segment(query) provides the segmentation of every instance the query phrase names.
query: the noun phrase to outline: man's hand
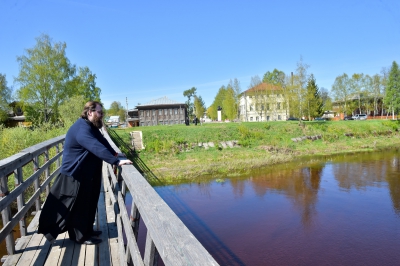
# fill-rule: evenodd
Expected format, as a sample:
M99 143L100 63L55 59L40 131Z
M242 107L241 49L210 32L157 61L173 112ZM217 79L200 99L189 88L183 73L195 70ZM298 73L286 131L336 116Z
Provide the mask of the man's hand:
M132 164L132 161L130 160L120 160L118 166L129 164Z

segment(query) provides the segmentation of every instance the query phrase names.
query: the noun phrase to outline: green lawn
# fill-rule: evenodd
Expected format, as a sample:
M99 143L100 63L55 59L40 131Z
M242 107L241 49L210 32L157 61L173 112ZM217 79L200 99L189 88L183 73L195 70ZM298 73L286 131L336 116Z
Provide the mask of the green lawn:
M396 147L400 147L400 140L398 132L400 125L399 121L383 120L369 120L365 121L350 121L304 122L301 127L297 121L230 123L209 123L196 126L192 125L188 126L182 125L140 127L123 129L114 130L126 143L131 144L129 132L136 130L142 131L144 144L146 149L140 152L140 157L151 170L161 179L168 181L179 179L192 179L202 175L223 176L236 175L260 167L285 162L312 155L327 155L350 152L358 152L379 150ZM197 145L201 142L212 142L217 143L230 140L237 140L242 147L223 149L217 146L206 150ZM308 139L300 142L295 142L291 139L306 136L318 136L322 137L314 141ZM349 132L352 136L344 136Z

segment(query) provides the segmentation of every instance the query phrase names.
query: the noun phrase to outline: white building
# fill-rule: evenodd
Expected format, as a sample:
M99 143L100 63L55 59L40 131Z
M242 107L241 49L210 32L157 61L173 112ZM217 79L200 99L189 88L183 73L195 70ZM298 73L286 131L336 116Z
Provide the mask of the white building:
M240 120L252 122L253 121L273 121L286 120L289 116L289 109L284 97L283 90L281 87L266 83L262 83L246 91L241 94L240 103Z

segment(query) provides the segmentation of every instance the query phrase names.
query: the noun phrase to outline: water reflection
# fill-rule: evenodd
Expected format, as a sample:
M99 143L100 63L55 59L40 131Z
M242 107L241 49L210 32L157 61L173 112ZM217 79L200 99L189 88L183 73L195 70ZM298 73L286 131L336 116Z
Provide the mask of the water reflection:
M325 161L296 163L277 166L256 171L249 175L230 179L207 180L203 182L155 188L159 193L200 241L222 265L328 265L366 265L389 264L400 261L400 255L397 251L400 247L400 153L394 151L353 156L348 155L329 158Z

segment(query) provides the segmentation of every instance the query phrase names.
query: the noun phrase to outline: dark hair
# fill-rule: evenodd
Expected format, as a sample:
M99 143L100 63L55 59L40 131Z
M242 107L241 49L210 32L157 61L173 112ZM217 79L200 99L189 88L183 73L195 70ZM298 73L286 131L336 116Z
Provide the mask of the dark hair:
M83 110L81 114L81 118L87 119L88 117L88 111L91 110L95 110L97 106L98 105L102 107L103 109L103 105L100 102L96 101L90 101L86 103Z

